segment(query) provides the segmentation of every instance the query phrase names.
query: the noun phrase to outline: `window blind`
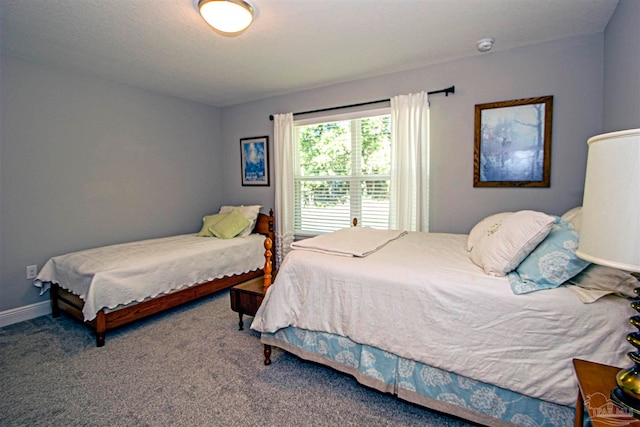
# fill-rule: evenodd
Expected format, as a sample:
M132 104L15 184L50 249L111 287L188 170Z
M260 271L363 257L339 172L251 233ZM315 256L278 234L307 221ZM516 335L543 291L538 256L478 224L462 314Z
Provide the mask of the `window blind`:
M295 130L297 151L294 178L295 213L294 226L296 235L310 236L325 233L350 226L353 218L358 218L359 225L388 229L390 174L390 117L388 110L352 113L329 119L307 119L302 123L296 122Z

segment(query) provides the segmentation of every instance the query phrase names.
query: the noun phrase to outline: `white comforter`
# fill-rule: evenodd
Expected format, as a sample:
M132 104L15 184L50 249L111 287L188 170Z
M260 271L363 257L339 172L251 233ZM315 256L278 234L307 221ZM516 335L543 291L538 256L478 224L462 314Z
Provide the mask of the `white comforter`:
M256 234L245 237L226 240L183 235L108 246L75 252L55 257L47 261L34 282L44 293L49 287L49 282L55 283L79 296L84 302L83 314L86 321L93 320L99 310L139 301L181 288L223 277L252 271L264 267L264 236Z
M582 304L569 289L564 287L514 296L505 277L490 277L470 261L465 247L466 235L441 234L412 232L387 244L384 248L364 258L334 256L305 250L293 250L286 257L251 326L255 331L270 332L289 326L341 335L358 342L383 349L401 356L537 398L565 405L574 405L577 391L571 364L572 357L620 366L630 365L625 353L633 348L626 343L625 336L630 331L627 318L635 313L624 298L610 296L591 304Z

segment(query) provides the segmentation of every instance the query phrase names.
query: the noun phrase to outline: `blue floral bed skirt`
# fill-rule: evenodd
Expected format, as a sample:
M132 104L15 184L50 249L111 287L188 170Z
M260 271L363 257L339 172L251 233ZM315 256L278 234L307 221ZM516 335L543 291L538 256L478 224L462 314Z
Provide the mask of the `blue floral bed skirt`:
M356 343L347 338L331 334L288 327L271 334L263 333L261 342L281 348L302 358L326 365L355 377L360 383L383 392L391 393L404 400L479 423L495 426L572 426L575 412L573 408L540 400L489 384L477 381L414 361L405 359L379 349Z

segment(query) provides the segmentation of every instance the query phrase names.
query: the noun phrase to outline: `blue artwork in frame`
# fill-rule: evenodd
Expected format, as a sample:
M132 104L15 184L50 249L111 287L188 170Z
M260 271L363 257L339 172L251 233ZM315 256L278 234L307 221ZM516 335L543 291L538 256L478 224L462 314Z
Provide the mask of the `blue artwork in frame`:
M240 140L241 158L242 186L269 186L269 167L268 144L268 136L263 136L259 137L245 138Z
M539 97L475 105L474 187L550 187L550 181L553 96Z

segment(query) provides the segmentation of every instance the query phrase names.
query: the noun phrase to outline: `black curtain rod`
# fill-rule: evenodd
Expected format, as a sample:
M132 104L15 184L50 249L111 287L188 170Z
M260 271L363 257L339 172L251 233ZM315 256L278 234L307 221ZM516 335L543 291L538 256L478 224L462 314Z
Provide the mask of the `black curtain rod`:
M386 102L390 101L390 99L384 99L354 104L340 106L314 110L293 113L293 116L315 113L335 110L368 105ZM444 89L432 91L428 92L428 95L432 95L441 93L445 93L445 96L455 93L455 86L451 86ZM273 122L274 116L270 114L269 119Z

